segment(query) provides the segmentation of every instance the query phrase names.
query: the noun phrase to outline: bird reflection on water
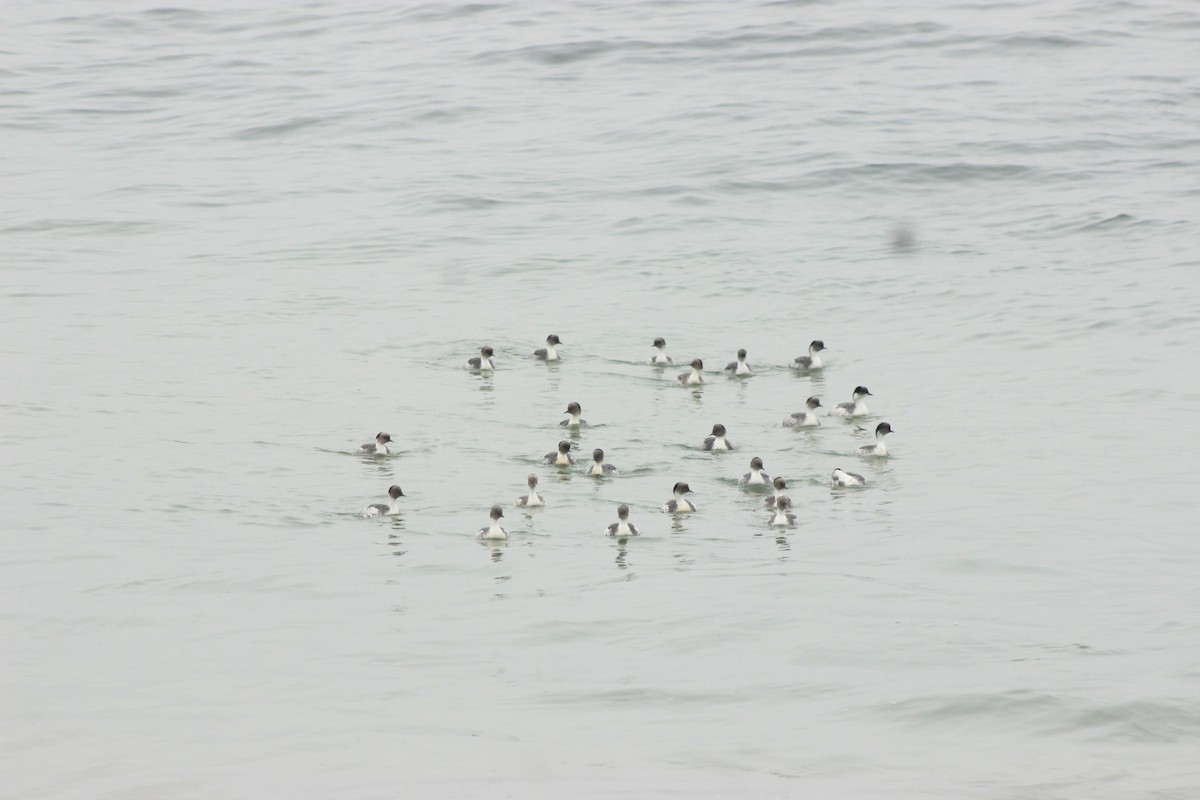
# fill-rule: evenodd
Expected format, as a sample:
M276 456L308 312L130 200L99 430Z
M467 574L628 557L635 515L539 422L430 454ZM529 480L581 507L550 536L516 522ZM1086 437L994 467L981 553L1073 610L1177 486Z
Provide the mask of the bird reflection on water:
M478 544L489 551L491 560L494 563L500 562L509 543L504 540L477 540Z
M374 457L361 459L364 474L370 482L384 482L393 483L394 469L388 457L384 457L372 456Z
M628 551L627 544L629 537L617 538L617 554L614 562L618 569L625 570L630 566L627 559Z
M390 549L390 555L400 558L407 554L407 550L401 549L402 543L399 534L404 528L403 520L397 517L392 517L391 529L388 534L386 546Z
M484 403L485 407L493 407L495 402L495 398L493 394L494 388L493 381L494 373L490 371L485 371L475 374L479 382L479 391L487 393L484 399Z

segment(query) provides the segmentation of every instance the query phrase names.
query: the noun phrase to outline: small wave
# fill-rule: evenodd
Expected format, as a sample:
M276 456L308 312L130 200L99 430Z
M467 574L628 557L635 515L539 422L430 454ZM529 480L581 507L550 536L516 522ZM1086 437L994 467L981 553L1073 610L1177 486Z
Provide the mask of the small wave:
M1200 738L1200 710L1194 701L1181 698L1175 701L1165 702L1144 700L1113 704L1105 704L1075 711L1059 724L1051 728L1053 732L1089 731L1094 739L1151 743L1170 743Z
M1122 323L1121 321L1114 319L1104 319L1095 321L1085 326L1085 331L1096 331L1114 328L1121 327Z
M315 117L299 117L287 122L246 128L234 134L233 138L241 140L252 140L281 137L308 128L323 124L326 120Z
M167 183L143 183L117 187L100 192L100 196L128 194L182 193L185 189L184 185Z
M829 177L845 180L872 181L881 177L900 183L913 185L930 184L963 184L1027 178L1039 173L1034 167L1018 164L976 164L961 162L946 164L927 164L907 162L869 164L846 168L837 168L810 173L810 177Z
M1040 35L1022 34L1014 34L1000 37L997 40L1004 46L1025 49L1045 48L1050 49L1057 49L1088 46L1094 44L1079 38L1049 34Z
M199 19L204 17L205 13L194 9L179 7L160 7L156 8L147 9L141 12L145 16L152 17L178 19Z
M89 92L86 96L90 98L109 99L120 99L124 98L135 99L152 99L176 97L186 94L186 90L179 88L135 88L124 87L115 89L111 89Z
M155 113L157 109L149 108L110 108L112 107L100 108L79 107L64 109L64 113L88 116L120 116L141 115Z
M474 16L503 8L504 6L498 4L476 3L469 3L464 5L448 6L433 4L428 4L415 7L408 11L409 19L416 22L435 22L451 20Z
M456 195L439 197L434 200L435 207L431 209L431 213L451 211L470 210L481 210L490 209L508 204L509 201L480 196Z
M966 719L980 719L988 717L1008 717L1025 719L1034 714L1048 713L1063 706L1063 699L1048 694L1020 690L1007 692L985 693L967 693L951 695L937 695L913 698L896 703L888 707L889 710L923 725L931 720Z
M925 36L945 30L944 26L934 22L922 21L903 25L876 23L798 31L779 31L770 27L742 28L723 36L703 36L673 41L653 41L638 39L589 40L525 46L513 49L485 51L477 54L475 60L493 62L515 59L548 65L564 65L588 60L611 53L653 56L655 60L669 60L698 55L710 59L713 53L727 51L746 51L746 58L794 57L797 47L805 46L805 52L818 45L821 52L854 52L855 44L916 35ZM772 52L771 48L780 48L780 52Z
M1087 700L1024 690L1003 692L929 696L911 699L889 706L888 710L909 718L916 724L924 725L933 720L959 720L987 724L1002 720L1048 735L1082 734L1091 739L1165 743L1200 738L1200 708L1191 700L1142 700L1111 704L1097 704Z
M330 30L323 19L320 26L290 30L284 30L267 32L254 37L256 41L264 42L278 40L304 39L317 37L329 34Z
M1041 35L1018 33L1006 35L985 35L956 37L941 44L952 48L957 53L976 53L997 50L1005 51L1008 56L1014 51L1025 52L1041 50L1058 50L1097 46L1106 46L1101 42L1053 34Z
M600 55L611 52L621 47L617 43L601 41L589 41L545 46L533 46L520 49L515 54L528 60L547 65L557 65L568 64L588 60Z
M107 235L133 235L161 230L162 226L156 223L130 220L124 221L73 219L43 219L15 225L0 229L0 235L18 234L37 234L50 232L65 234L76 234L82 236Z
M727 180L716 183L709 189L721 193L749 194L767 192L788 192L805 189L843 187L849 184L864 188L892 188L906 186L968 185L977 183L1027 180L1043 174L1037 168L1018 164L974 164L962 162L947 164L926 164L915 162L898 162L855 165L814 170L793 178L777 180Z
M1135 218L1127 213L1120 213L1113 216L1091 223L1081 226L1079 230L1087 231L1096 230L1106 230L1118 227L1126 227L1136 223Z

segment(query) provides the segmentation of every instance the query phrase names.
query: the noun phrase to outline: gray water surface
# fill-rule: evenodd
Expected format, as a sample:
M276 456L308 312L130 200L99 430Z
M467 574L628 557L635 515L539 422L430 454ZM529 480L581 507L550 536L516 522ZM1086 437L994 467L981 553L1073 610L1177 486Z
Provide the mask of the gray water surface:
M0 795L7 797L547 797L1194 798L1200 795L1200 548L1196 483L1200 236L1200 9L1188 2L973 3L384 4L379 2L177 6L18 1L0 6L0 478ZM576 437L581 457L602 446L623 477L603 482L540 465L573 399L592 424ZM799 432L779 425L813 393L831 407L862 383L872 390L870 419ZM735 485L753 455L788 479L799 525L771 529L760 495ZM658 511L677 479L690 482L701 511L676 520ZM496 547L473 539L493 502L504 503L511 540ZM824 371L802 376L785 366L816 337L830 345ZM895 426L886 462L853 455L881 419ZM379 521L359 516L395 482L405 489L401 516ZM619 542L600 535L624 502L644 536ZM382 429L396 437L398 456L362 459L352 451ZM692 357L705 358L709 382L697 392L671 383ZM511 506L534 471L549 505L527 514ZM697 446L717 421L727 426L734 453L705 454ZM564 339L561 364L527 358L552 331ZM835 465L867 475L863 491L830 490ZM494 376L462 369L484 343L497 348ZM758 374L742 381L719 373L742 346ZM647 367L653 337L666 337L676 368Z

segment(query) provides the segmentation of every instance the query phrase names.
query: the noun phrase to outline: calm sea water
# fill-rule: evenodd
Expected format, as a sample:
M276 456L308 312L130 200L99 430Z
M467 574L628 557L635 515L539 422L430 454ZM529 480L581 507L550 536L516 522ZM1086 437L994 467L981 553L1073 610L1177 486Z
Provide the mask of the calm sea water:
M305 797L549 797L1194 798L1200 795L1200 548L1196 486L1200 237L1200 8L1189 2L489 4L334 3L177 6L15 1L0 6L0 545L0 796L16 798ZM871 387L873 418L896 427L885 464L853 457L870 432L832 419L811 433L779 426L811 393L839 403L857 383ZM572 399L593 424L576 438L582 455L602 446L624 476L604 483L539 466ZM754 454L789 481L800 524L781 532L736 480ZM678 361L706 358L710 383L692 392L644 364L658 335ZM505 503L512 540L492 548L472 539L494 501ZM657 511L677 479L692 484L701 513L676 521ZM785 367L815 337L829 344L827 369L810 378ZM395 520L357 516L394 482L409 495ZM622 543L599 535L623 501L645 535ZM350 454L381 429L393 433L401 454L377 461ZM528 515L510 507L532 470L550 505ZM834 493L826 482L835 465L867 474L867 490ZM498 350L495 376L470 375L461 364L488 342ZM740 382L718 372L741 346L760 371ZM716 421L739 449L715 456L696 449ZM551 331L566 342L557 366L527 358Z

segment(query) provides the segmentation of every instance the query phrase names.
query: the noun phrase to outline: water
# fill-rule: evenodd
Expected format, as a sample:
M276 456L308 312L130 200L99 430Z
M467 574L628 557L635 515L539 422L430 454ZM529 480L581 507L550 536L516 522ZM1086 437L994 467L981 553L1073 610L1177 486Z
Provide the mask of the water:
M0 8L0 259L2 554L0 558L0 795L7 797L596 797L1191 798L1200 794L1200 625L1197 621L1196 375L1200 85L1193 69L1200 10L1186 2L926 6L879 1L860 4L418 5L315 3L287 8L14 2ZM810 393L838 403L860 382L873 390L872 411L895 426L888 463L865 464L851 454L870 434L831 419L815 433L779 427ZM602 483L538 466L571 399L594 425L577 438L583 454L600 445L624 477ZM760 497L735 487L752 454L789 479L801 524L784 532L767 527ZM660 334L678 362L705 357L711 382L693 393L643 363ZM676 479L690 481L702 512L676 522L657 511ZM497 548L472 541L492 502L505 502L512 540ZM828 368L812 378L785 369L813 337L828 342ZM598 535L624 501L645 536L621 544ZM367 461L349 453L381 428L396 436L401 456ZM409 494L396 520L358 518L395 481ZM550 505L527 515L510 507L532 470ZM869 476L864 492L831 492L826 477L839 464ZM695 449L715 421L726 425L737 451L718 456ZM476 377L460 367L485 342L497 347L497 374ZM744 346L760 374L732 382L715 371ZM550 331L566 341L558 366L527 360Z

